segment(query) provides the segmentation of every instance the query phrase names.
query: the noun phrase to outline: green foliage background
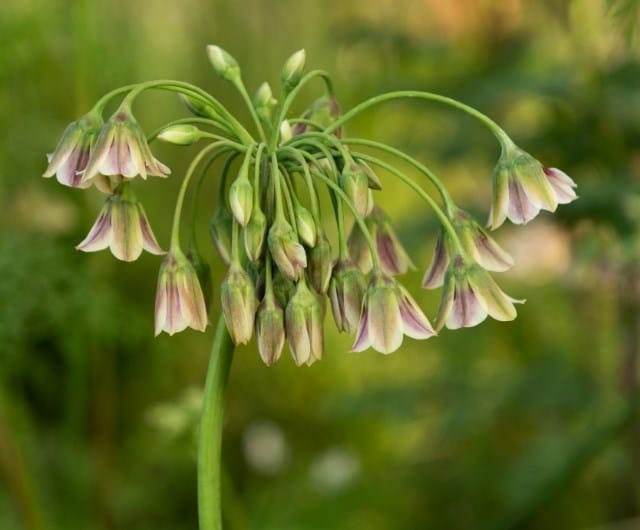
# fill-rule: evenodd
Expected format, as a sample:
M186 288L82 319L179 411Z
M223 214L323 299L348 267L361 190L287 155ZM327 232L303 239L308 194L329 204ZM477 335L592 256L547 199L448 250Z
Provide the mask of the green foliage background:
M518 265L498 279L510 295L529 299L514 323L493 322L419 343L409 340L395 355L349 354L350 338L338 335L328 320L326 359L310 368L296 369L287 357L270 369L263 366L253 345L237 349L229 387L224 445L225 515L228 530L385 529L611 529L640 527L640 427L637 417L640 286L638 226L640 222L640 66L636 1L474 0L231 1L5 0L0 7L0 528L4 530L179 530L196 528L195 429L212 331L153 339L153 304L158 258L147 255L131 265L118 262L107 253L80 255L72 247L84 237L102 203L98 192L69 190L39 176L65 125L84 113L101 94L122 84L154 78L182 78L214 91L233 111L246 118L239 98L211 73L204 46L216 42L238 58L251 91L265 79L276 85L280 64L294 50L305 47L309 66L331 71L343 109L381 91L408 88L442 92L479 108L504 125L519 144L548 165L562 168L578 182L581 200L519 228L504 226L496 236L515 257ZM499 149L486 129L463 115L425 103L381 106L350 124L352 134L388 141L425 161L448 183L460 204L485 219L490 197L490 177ZM420 275L430 260L436 229L434 217L384 173L380 202L391 213L419 268L404 278L430 316L437 310L438 294L419 290ZM174 178L137 186L160 241L166 244L174 194L190 153L157 145L158 157L173 168ZM135 109L140 121L150 129L182 112L179 103L167 96L154 94ZM215 286L225 274L211 248ZM203 215L202 239L207 241L207 218Z

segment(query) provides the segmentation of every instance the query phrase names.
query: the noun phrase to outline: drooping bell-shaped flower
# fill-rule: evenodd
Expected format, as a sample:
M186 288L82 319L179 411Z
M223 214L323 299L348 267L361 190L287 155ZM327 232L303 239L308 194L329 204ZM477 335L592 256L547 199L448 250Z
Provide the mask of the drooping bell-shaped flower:
M304 364L309 365L322 358L324 342L323 331L323 309L317 296L307 285L303 278L297 284L295 290L288 303L285 311L286 333L290 351L297 366Z
M347 241L347 246L350 260L365 274L367 274L371 271L373 262L368 242L359 224L355 223L350 232ZM368 229L371 229L372 223L367 219L366 224Z
M441 302L435 324L435 329L441 329L445 324L448 329L456 329L475 326L485 320L488 315L499 321L509 321L515 319L517 314L513 303L521 303L525 301L512 298L503 292L487 271L476 263L466 261L461 255L456 255L448 267L445 279Z
M112 176L128 180L140 175L144 180L149 176L167 177L170 173L170 169L155 158L151 152L143 131L129 110L122 105L119 110L108 120L102 128L82 178L81 183L88 182L98 175Z
M468 257L472 259L482 267L489 271L501 272L510 268L513 264L513 258L497 244L495 240L465 211L457 209L451 221L461 244ZM449 236L446 231L442 229L437 240L432 261L423 278L422 286L429 289L437 288L443 284L445 273L449 263Z
M204 331L207 325L207 312L204 298L197 274L193 266L182 252L178 249L172 249L161 264L158 280L155 307L155 336L164 331L171 335L184 330L188 327L200 331Z
M376 247L382 268L387 274L392 276L405 273L410 268L414 270L415 266L400 241L386 213L380 208L376 206L373 210L370 217L371 218L372 234L376 243Z
M248 273L237 263L232 263L221 285L221 305L227 328L235 345L249 343L253 333L257 302L254 285Z
M540 209L554 212L559 204L569 203L577 198L573 189L576 185L571 178L561 171L554 168L544 168L539 161L516 146L512 145L505 148L494 170L493 177L493 198L488 223L491 229L496 229L507 219L516 224L525 224L538 215Z
M362 308L362 303L367 289L365 277L361 270L357 267L349 260L345 259L338 262L333 271L331 278L329 289L329 297L333 315L337 329L351 334L357 331L359 321Z
M402 343L404 335L417 339L426 339L435 335L435 331L422 311L406 290L395 281L392 277L384 275L376 275L372 279L366 293L359 322L357 335L351 351L358 352L370 347L384 354L390 353L398 349Z
M233 218L231 213L225 205L221 203L218 207L211 218L209 226L209 232L213 243L222 261L228 266L231 262L231 238L232 234Z
M124 261L135 261L144 250L156 255L164 254L153 233L142 205L128 187L120 187L115 194L111 195L105 203L97 219L85 239L75 247L83 252L92 252L109 248L115 257Z
M268 244L271 255L279 270L289 279L294 281L299 279L302 276L307 265L307 260L304 248L299 242L295 232L287 220L283 218L277 218L271 227L268 234Z
M256 261L262 256L266 231L267 219L260 206L257 202L253 208L252 215L244 229L244 243L246 254L250 261Z
M364 218L370 213L372 205L370 202L369 185L369 179L367 174L359 164L353 161L346 163L340 175L339 180L340 186L346 195L356 211L359 217Z
M69 187L86 188L92 185L92 181L83 181L82 177L88 162L97 137L103 122L101 117L97 113L90 112L78 120L70 124L65 130L54 152L47 155L49 164L42 177L48 178L55 175L59 183Z

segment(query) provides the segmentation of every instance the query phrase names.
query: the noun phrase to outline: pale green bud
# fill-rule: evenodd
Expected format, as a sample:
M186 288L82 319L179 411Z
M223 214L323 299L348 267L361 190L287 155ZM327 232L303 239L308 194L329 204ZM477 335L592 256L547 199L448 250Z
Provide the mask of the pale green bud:
M317 233L317 229L312 215L307 208L299 204L297 204L295 208L295 216L298 233L303 242L309 247L313 247L316 245Z
M258 204L255 204L249 221L244 230L244 241L247 257L252 261L256 261L262 256L266 231L267 220L265 215Z
M276 220L271 227L268 234L268 244L271 255L278 268L285 276L291 280L297 280L302 276L307 265L306 253L303 247L299 242L295 232L289 222L282 218Z
M189 111L196 116L205 118L217 120L221 118L214 108L208 105L201 100L196 98L192 98L183 94L179 94L179 97L182 102Z
M339 331L344 331L351 334L356 332L361 314L362 304L367 287L364 274L350 260L345 260L338 263L334 269L329 288L329 296L333 314L336 325Z
M210 236L223 262L228 265L231 261L231 242L233 217L225 206L217 208L210 222Z
M283 349L285 338L285 331L284 312L282 308L275 299L272 293L268 293L258 307L256 318L256 336L258 348L261 357L267 366L272 366L280 357Z
M267 82L263 82L258 89L254 98L253 103L255 109L259 117L263 120L267 122L271 121L272 111L277 104L277 100L273 97L271 87Z
M221 285L221 303L224 317L229 333L235 345L248 343L252 336L257 304L254 285L248 273L236 264L232 264L228 271L226 276Z
M333 266L333 261L331 245L326 235L322 234L317 239L316 245L310 251L308 268L308 272L311 285L317 292L323 294L327 292Z
M253 205L253 188L247 176L243 173L237 177L230 187L229 192L229 204L234 217L241 226L246 226L251 216Z
M231 81L239 80L240 75L240 69L236 60L227 52L218 46L214 45L207 45L207 52L210 61L216 74L225 79Z
M350 200L361 218L365 218L370 211L369 180L367 175L357 163L348 163L344 167L339 180L341 187Z
M158 134L157 138L171 144L186 146L194 144L202 138L202 131L193 125L189 124L176 124L165 128Z
M280 79L282 87L285 92L291 91L299 82L302 76L304 70L306 55L305 50L301 49L296 52L287 59L281 71Z
M295 291L286 308L285 314L286 330L289 347L296 365L311 364L322 357L323 349L323 315L322 308L317 296L308 288L304 280L298 283Z
M293 134L291 126L288 120L283 120L280 125L279 131L280 135L280 142L281 144L286 142L292 138Z

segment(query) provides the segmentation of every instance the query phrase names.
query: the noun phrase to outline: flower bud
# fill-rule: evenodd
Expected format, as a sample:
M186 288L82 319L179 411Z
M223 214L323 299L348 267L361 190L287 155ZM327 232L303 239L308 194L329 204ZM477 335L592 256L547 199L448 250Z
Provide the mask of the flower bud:
M316 244L310 251L309 255L308 272L310 282L312 287L320 294L325 294L329 286L333 265L333 261L331 245L326 235L322 233L317 239Z
M233 218L226 206L219 206L216 210L211 219L209 227L211 238L222 260L225 264L229 265L231 261L231 242Z
M273 292L277 300L282 307L286 307L289 300L293 294L295 287L294 283L282 274L279 269L275 268L273 272L272 283Z
M268 244L271 255L278 268L285 276L291 280L297 280L302 276L307 265L306 253L303 247L298 241L296 234L289 222L282 218L275 220L269 231L268 238Z
M346 164L341 173L339 181L341 187L355 208L356 211L361 218L367 217L369 210L369 181L366 173L362 170L358 164L352 162Z
M266 226L267 222L266 217L261 209L259 204L256 204L253 209L251 217L244 230L244 241L246 253L250 261L257 261L262 255L266 230Z
M304 119L309 121L316 125L316 129L320 128L322 129L328 127L334 123L340 115L340 107L334 95L325 94L313 102L303 116ZM311 126L305 123L297 123L293 129L294 136L299 135L311 130ZM341 138L343 129L340 127L333 133L336 137Z
M323 351L323 319L322 308L316 295L308 287L303 279L297 285L294 293L286 307L285 317L287 338L290 350L296 365L300 366L305 363L309 365L316 361L321 359Z
M240 76L240 69L236 60L227 52L218 46L216 45L207 45L207 54L215 72L222 78L231 81L238 80Z
M179 94L179 97L182 102L189 111L196 116L211 119L219 120L220 116L214 108L204 102L200 99L190 97L183 94Z
M372 268L372 259L370 247L360 226L356 223L354 224L348 237L347 244L350 260L365 274L370 272ZM371 224L368 219L366 222L368 229Z
M158 134L157 138L171 144L185 146L194 144L202 138L202 131L195 126L190 124L176 124L165 128Z
M232 263L221 285L221 297L223 314L229 333L235 345L248 343L252 336L257 303L254 285L248 273L242 269L239 265Z
M234 181L229 188L229 204L234 217L241 226L246 226L251 216L253 204L253 188L248 178L245 173L241 173Z
M285 338L284 310L275 299L272 293L268 293L257 308L256 323L256 336L258 348L261 357L267 366L272 366L280 357L283 349Z
M291 139L293 134L291 126L288 120L283 120L280 124L279 133L280 131L280 144L284 143Z
M363 299L366 291L366 283L364 274L350 260L343 260L338 263L334 269L331 279L329 289L329 297L335 322L339 331L344 331L351 334L356 332L361 312Z
M284 92L290 92L300 81L304 69L306 56L304 48L296 52L287 59L281 71L280 80Z
M258 115L263 121L270 122L272 115L272 111L277 104L277 100L273 97L271 87L267 82L263 82L258 89L255 96L254 95L253 105Z
M307 208L299 204L295 205L295 216L298 233L303 242L308 246L313 248L316 244L317 234L317 229L312 215Z

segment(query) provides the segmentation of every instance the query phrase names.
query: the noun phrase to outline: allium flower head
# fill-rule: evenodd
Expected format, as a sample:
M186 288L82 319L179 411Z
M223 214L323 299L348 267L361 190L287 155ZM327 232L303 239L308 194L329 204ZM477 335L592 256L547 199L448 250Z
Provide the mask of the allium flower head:
M495 168L493 176L493 199L488 224L493 229L498 228L507 218L515 224L525 224L538 215L541 209L554 212L559 204L569 203L577 198L573 189L576 185L571 178L561 171L554 168L545 168L533 157L515 146L505 149Z
M48 178L55 175L59 183L71 187L88 188L93 182L82 181L82 175L87 165L94 145L102 124L102 119L94 113L90 113L69 125L64 132L54 152L47 155L49 164L42 177Z
M516 315L514 303L524 303L524 300L517 300L505 294L496 283L488 272L476 263L466 261L461 256L456 255L450 264L446 274L441 302L435 324L436 330L445 325L450 329L475 326L485 320L487 316L502 321L509 321L515 319Z
M323 310L317 295L308 287L304 279L297 283L295 290L288 303L285 311L286 333L291 353L297 366L304 364L309 365L322 358L324 341L323 332Z
M409 293L390 276L381 275L373 277L367 290L365 297L358 327L358 331L352 351L358 352L370 347L382 353L387 354L397 350L403 342L403 334L416 339L426 339L435 335L435 331L422 311Z
M120 177L124 179L131 179L139 175L145 180L148 175L166 177L171 173L169 168L154 158L145 137L144 133L129 111L121 108L103 126L82 178L82 183L88 182L98 175L102 175Z
M207 313L204 298L196 272L192 265L183 253L174 248L165 258L160 268L155 305L155 334L159 335L163 330L171 335L184 330L188 327L200 331L204 331L207 324Z
M275 220L268 233L268 244L271 255L279 269L289 280L297 280L302 276L307 265L307 260L305 251L303 247L299 242L293 229L289 222L282 218Z
M86 252L92 252L102 250L109 247L113 255L117 258L124 261L135 261L144 250L156 255L164 254L153 233L143 207L130 190L116 192L108 198L93 226L84 240L76 246L77 249Z
M248 273L236 263L232 263L221 286L221 292L222 310L229 333L235 345L248 343L252 337L257 303L254 285Z

